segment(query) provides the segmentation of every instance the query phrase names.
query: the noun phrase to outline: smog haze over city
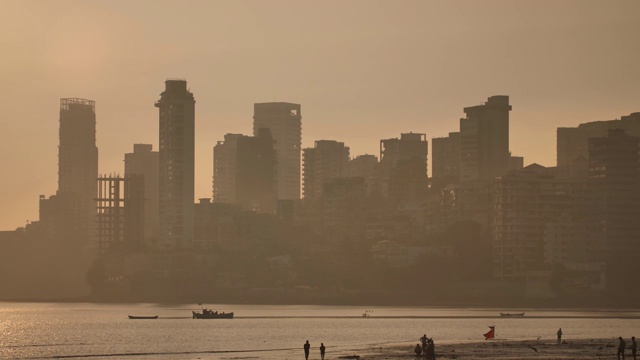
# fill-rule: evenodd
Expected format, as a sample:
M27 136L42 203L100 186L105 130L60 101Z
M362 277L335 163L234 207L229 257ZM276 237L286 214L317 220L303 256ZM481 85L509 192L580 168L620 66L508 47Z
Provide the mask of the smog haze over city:
M311 339L314 353L324 338L331 358L362 352L369 360L413 355L435 359L432 335L447 350L468 357L525 358L539 352L544 357L604 356L614 337L620 351L640 323L638 306L640 265L640 34L638 1L375 0L109 1L6 1L0 11L0 104L0 169L0 358L87 357L127 358L132 353L181 359L220 353L262 351L265 359L301 358L304 340ZM492 350L454 345L482 334L515 348ZM237 337L255 339L266 328L265 345L246 346ZM131 333L122 333L124 319L164 321L137 322ZM214 331L202 319L232 319ZM177 336L175 342L158 341L157 334ZM366 347L394 342L374 353Z

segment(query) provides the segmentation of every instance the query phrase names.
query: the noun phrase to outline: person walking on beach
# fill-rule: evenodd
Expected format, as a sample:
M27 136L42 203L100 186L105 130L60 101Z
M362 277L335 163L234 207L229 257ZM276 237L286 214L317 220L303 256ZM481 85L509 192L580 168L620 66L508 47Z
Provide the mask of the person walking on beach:
M557 343L558 345L561 344L562 330L560 327L559 330L557 332Z
M321 343L321 345L319 349L320 349L321 360L324 360L325 356L325 351L326 349L323 343Z
M619 337L619 345L617 355L617 359L620 360L620 356L622 355L622 359L624 360L625 358L624 354L625 350L626 344L622 337Z
M633 359L636 360L637 346L638 348L637 343L635 339L635 337L632 337L631 349L632 353Z
M306 343L304 345L305 359L308 360L310 351L310 345L309 340L306 340Z

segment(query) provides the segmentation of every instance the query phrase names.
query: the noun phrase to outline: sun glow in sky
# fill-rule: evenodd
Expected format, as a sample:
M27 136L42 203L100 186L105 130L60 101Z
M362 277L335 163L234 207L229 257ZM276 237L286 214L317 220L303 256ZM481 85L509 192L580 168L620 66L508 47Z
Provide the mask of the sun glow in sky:
M351 147L351 155L378 154L379 140L411 131L426 133L429 140L457 130L463 107L483 103L490 95L505 94L511 96L511 153L525 157L525 162L555 166L555 133L557 126L575 126L582 122L617 118L640 110L640 33L636 19L640 11L639 1L374 1L86 1L5 1L0 12L0 167L3 172L0 189L0 229L12 229L37 218L39 194L54 195L57 186L58 103L60 97L80 97L96 100L98 142L101 173L123 173L124 152L131 152L134 143L151 143L157 148L158 110L153 106L169 77L186 78L196 98L196 198L211 197L212 148L227 132L251 134L253 102L284 101L302 103L303 147L311 146L316 139L338 139Z

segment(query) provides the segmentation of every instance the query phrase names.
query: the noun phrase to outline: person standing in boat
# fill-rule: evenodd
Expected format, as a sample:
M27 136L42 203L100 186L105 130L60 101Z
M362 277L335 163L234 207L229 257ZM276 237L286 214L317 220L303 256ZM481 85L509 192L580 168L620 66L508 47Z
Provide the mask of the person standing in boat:
M319 349L320 349L321 360L324 360L325 356L325 351L326 349L323 343L321 343L321 345Z
M560 327L559 330L557 332L557 344L561 344L562 330Z
M306 340L306 343L304 345L305 359L308 360L310 351L310 345L309 340Z

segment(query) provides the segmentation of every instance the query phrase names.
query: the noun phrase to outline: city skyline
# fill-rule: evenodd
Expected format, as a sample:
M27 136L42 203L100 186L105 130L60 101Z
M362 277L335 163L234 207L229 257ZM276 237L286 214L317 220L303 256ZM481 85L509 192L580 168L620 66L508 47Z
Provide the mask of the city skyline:
M186 12L196 28L216 35L210 47L193 45L209 39L200 35L168 48L155 41L137 48L158 31L173 38L190 30L186 28L166 32L153 24L142 3L134 3L126 9L116 4L86 2L72 7L37 3L9 3L7 13L21 14L2 21L14 30L1 35L9 44L0 77L10 85L2 91L7 111L1 125L1 167L12 169L14 176L3 181L0 198L6 205L0 214L0 229L12 229L37 218L37 196L55 193L57 130L56 108L61 97L81 97L96 101L97 143L100 153L99 173L124 172L123 155L135 143L153 144L157 150L157 110L152 106L159 94L158 85L170 76L186 77L192 92L197 93L195 198L211 196L211 148L227 133L252 134L252 103L283 101L304 105L302 148L310 147L316 139L340 140L351 148L351 155L376 154L379 140L412 131L427 134L427 139L445 136L456 129L464 107L482 104L488 96L504 94L511 98L510 131L512 154L525 157L525 164L535 163L554 167L556 128L599 120L611 120L638 111L637 94L633 84L640 70L633 66L640 58L633 41L633 15L640 6L635 2L591 3L576 8L569 2L482 3L421 3L407 1L402 7L390 2L370 2L366 8L353 3L340 4L341 14L334 14L334 5L279 3L294 8L299 15L291 19L301 32L291 35L288 26L278 25L280 15L272 4L194 3ZM168 18L176 6L165 2L155 17ZM102 24L121 21L124 31L100 31ZM438 17L446 14L465 21L455 23L455 31ZM222 16L227 12L244 15L238 24L231 24ZM503 7L499 19L491 14L490 5ZM462 57L468 50L478 54L477 61ZM67 24L83 25L86 31L80 34ZM222 29L243 27L247 30L226 34ZM282 50L262 57L268 47ZM443 32L449 34L447 42L437 36ZM165 56L169 61L154 60L152 56ZM191 50L178 56L185 45ZM479 22L495 25L478 28ZM316 49L326 49L320 58ZM341 128L346 122L352 131ZM29 43L30 36L40 40Z

